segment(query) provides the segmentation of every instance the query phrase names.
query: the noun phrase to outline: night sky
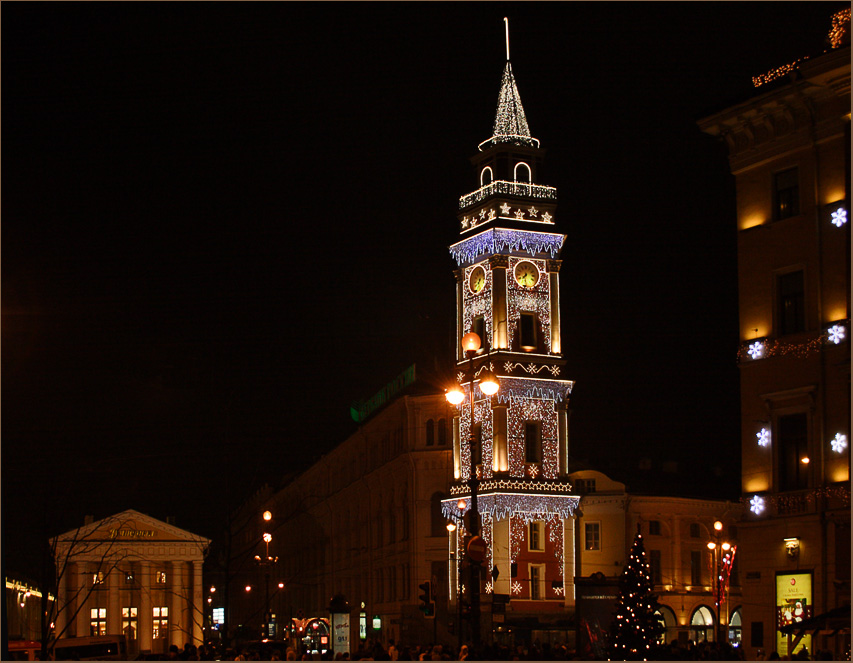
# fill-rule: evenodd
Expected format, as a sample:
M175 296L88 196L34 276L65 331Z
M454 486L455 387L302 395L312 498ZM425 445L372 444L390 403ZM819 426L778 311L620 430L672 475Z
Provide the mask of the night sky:
M368 397L412 363L437 388L452 378L455 293L449 245L458 240L457 200L478 186L469 158L491 134L505 53L503 16L509 16L512 67L532 133L547 151L543 183L558 187L557 231L567 234L560 280L566 377L576 380L571 417L571 454L641 491L641 458L680 463L669 487L712 481L721 497L738 497L739 452L734 191L723 145L700 132L695 122L753 94L751 77L823 49L832 13L850 4L832 2L692 3L4 3L2 13L2 416L3 555L7 573L30 571L38 541L82 523L85 513L100 518L130 507L214 537L226 511L258 487L304 467L354 431L349 404Z

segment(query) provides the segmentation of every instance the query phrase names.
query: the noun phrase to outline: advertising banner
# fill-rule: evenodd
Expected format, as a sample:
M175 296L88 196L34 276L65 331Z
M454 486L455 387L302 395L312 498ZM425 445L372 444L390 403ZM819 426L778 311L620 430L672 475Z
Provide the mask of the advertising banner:
M813 616L812 572L778 572L776 576L776 607L777 651L780 656L790 655L806 647L810 655L813 654L812 641L812 635L804 636L793 652L788 652L788 636L778 631L781 627L808 619Z
M350 653L350 615L347 613L331 613L332 649L335 654L340 653Z

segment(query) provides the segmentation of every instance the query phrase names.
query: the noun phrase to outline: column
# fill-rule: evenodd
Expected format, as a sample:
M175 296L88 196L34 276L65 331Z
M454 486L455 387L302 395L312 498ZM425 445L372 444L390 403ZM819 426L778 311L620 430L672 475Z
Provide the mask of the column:
M493 472L508 472L507 422L507 405L501 404L495 404L492 409L493 413Z
M193 575L193 599L191 607L191 613L193 617L192 642L197 646L203 644L203 626L205 619L205 610L203 580L203 561L192 561ZM279 615L278 619L280 624L283 616Z
M110 571L106 579L108 585L107 634L121 634L121 616L120 593L124 578L124 574L115 566Z
M149 561L139 561L139 579L141 588L140 595L140 603L138 615L138 640L140 652L150 652L152 648L153 630L153 619L151 597L151 566Z
M555 354L561 354L561 349L560 311L559 300L559 287L558 276L560 261L548 261L549 275L550 299L551 337L551 352Z
M568 446L568 432L569 428L568 421L568 409L566 403L560 403L557 407L558 429L558 475L564 478L568 473L568 459L569 455Z
M186 635L187 630L183 615L184 595L185 589L183 579L183 561L171 561L168 581L171 589L167 603L169 607L169 644L177 645L178 649L182 651Z
M464 324L463 305L463 279L464 269L454 270L454 275L456 279L457 301L457 323L456 346L456 355L458 359L464 359L464 354L461 348L461 338L463 335Z
M65 570L62 573L58 581L57 594L56 600L57 610L55 621L55 634L59 637L63 637L67 635L63 630L67 623L68 615L70 611L70 606L65 606L68 599L68 576L69 566L66 562Z
M76 637L84 637L90 635L90 625L89 621L90 617L88 596L90 596L89 588L92 581L89 564L85 562L79 562L77 565L77 586L78 590L76 607L81 608L77 610L76 623Z
M510 518L508 517L493 520L492 535L493 557L493 564L498 567L499 575L494 582L493 594L510 595L511 575L510 525ZM486 570L487 574L491 570Z
M575 605L575 591L574 578L577 574L576 566L577 562L575 554L576 549L575 542L575 526L576 522L574 516L563 519L563 568L564 606Z
M454 474L454 479L458 480L461 476L461 457L460 424L460 417L456 415L453 419L453 452Z
M492 303L493 349L508 349L507 311L506 295L507 285L506 277L508 261L505 256L496 256L492 263Z

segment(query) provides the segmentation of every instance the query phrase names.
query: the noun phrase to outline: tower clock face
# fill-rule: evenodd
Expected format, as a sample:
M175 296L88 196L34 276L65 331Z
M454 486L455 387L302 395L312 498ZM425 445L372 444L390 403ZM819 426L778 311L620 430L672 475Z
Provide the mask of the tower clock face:
M530 288L534 287L538 283L540 276L539 271L535 265L528 261L524 261L517 264L514 271L515 278L518 284L523 287Z
M482 290L485 284L485 272L483 268L478 266L471 273L469 279L469 287L472 293L477 294Z

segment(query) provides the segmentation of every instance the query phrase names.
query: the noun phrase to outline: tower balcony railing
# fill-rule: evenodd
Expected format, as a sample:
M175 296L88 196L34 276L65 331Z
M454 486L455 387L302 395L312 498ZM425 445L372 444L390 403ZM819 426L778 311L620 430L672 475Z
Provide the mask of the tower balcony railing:
M556 187L528 183L497 180L481 187L475 191L460 197L459 208L464 209L483 201L493 195L501 194L557 201Z

